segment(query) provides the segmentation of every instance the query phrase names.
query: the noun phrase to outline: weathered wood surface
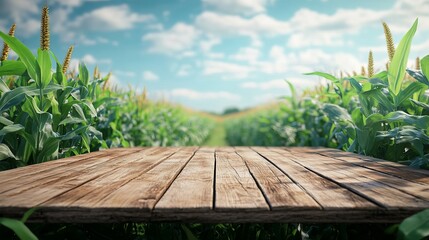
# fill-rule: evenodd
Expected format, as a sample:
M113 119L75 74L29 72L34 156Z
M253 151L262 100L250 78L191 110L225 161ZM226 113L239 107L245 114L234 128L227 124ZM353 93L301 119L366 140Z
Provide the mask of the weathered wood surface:
M0 216L20 218L25 211L33 207L39 208L31 217L29 221L62 222L119 222L129 221L233 222L398 222L419 211L429 207L429 171L413 169L394 163L328 148L244 147L210 148L206 147L152 147L146 148L112 149L6 171L0 173Z

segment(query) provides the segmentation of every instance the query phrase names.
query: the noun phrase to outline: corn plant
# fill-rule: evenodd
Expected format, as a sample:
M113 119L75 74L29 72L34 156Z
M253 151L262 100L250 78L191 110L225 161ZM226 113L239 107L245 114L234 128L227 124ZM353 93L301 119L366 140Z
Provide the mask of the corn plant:
M84 63L80 63L77 75L67 72L73 50L73 46L69 48L62 64L50 49L48 7L43 7L42 12L40 47L35 55L20 41L14 35L16 25L12 26L8 35L0 31L0 36L4 42L0 68L0 169L6 169L99 150L101 148L139 146L197 145L203 142L210 132L211 126L208 120L197 117L190 118L181 110L175 107L162 106L145 101L136 104L134 100L139 97L137 93L112 90L107 83L110 75L101 78L97 68L92 79ZM17 60L8 60L8 53L11 49L19 56Z
M429 126L429 109L427 89L429 88L429 56L417 60L416 69L406 69L407 62L411 46L412 39L417 29L417 19L395 49L391 34L387 24L383 22L389 58L386 71L375 73L372 52L369 53L367 68L363 67L361 74L347 77L338 77L322 72L314 72L306 74L322 77L330 81L328 85L306 93L300 101L291 85L292 96L286 99L286 105L275 113L263 113L252 118L237 120L230 123L227 139L232 144L262 145L319 146L333 147L394 161L406 163L416 167L429 168L429 138L428 134ZM240 139L240 132L244 131L242 125L255 130L253 135L246 136L246 142Z

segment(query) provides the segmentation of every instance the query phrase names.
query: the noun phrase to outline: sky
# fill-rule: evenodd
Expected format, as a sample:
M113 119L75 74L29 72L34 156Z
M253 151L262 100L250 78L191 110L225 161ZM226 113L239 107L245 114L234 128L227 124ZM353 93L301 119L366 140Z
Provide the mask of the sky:
M51 49L59 59L63 59L68 48L72 43L75 47L71 69L76 68L79 61L84 61L91 72L97 64L103 74L112 73L111 81L119 87L141 91L145 86L151 99L164 99L199 110L220 112L229 107L246 108L268 102L290 93L285 80L290 80L299 90L314 86L324 81L316 77L302 75L307 72L324 71L333 74L359 72L362 65L366 65L369 49L374 52L375 68L383 71L387 57L382 25L383 20L391 27L396 46L417 17L419 25L411 50L409 67L413 67L414 59L418 56L422 57L429 53L429 0L226 0L126 0L122 1L108 0L0 0L0 31L7 32L12 22L17 24L16 36L35 53L39 45L40 23L40 10L46 2L50 9Z

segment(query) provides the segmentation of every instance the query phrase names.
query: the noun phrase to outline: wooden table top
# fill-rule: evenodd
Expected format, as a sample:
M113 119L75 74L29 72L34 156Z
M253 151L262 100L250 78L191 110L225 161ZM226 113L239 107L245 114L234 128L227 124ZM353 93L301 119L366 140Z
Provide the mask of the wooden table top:
M29 220L51 222L215 222L294 222L298 223L309 222L398 222L418 211L429 208L429 171L414 169L394 163L332 149L323 148L249 147L223 147L219 148L197 147L152 147L111 149L0 172L0 216L20 218L25 211L33 207L38 208Z

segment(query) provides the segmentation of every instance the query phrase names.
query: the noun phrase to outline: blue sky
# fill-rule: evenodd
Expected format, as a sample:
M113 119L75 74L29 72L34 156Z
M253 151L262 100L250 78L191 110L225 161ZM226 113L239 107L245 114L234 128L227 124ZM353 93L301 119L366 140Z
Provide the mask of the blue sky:
M283 79L288 79L301 89L319 84L321 80L315 77L303 76L302 72L323 71L336 74L341 70L346 72L359 71L361 66L366 64L368 51L374 50L376 69L383 69L387 59L381 22L385 21L390 25L396 44L418 16L419 25L410 56L410 68L417 56L422 57L429 53L429 0L363 0L355 1L333 0L129 0L122 1L84 0L48 0L51 15L52 49L58 58L63 58L70 43L75 45L72 67L76 67L78 61L84 61L92 71L97 64L103 73L112 72L112 82L123 88L131 87L140 91L145 85L152 99L167 99L196 109L219 112L225 108L234 106L244 108L267 102L290 93ZM17 36L34 51L38 48L40 10L45 1L39 0L0 0L0 31L6 31L13 22L17 23Z

